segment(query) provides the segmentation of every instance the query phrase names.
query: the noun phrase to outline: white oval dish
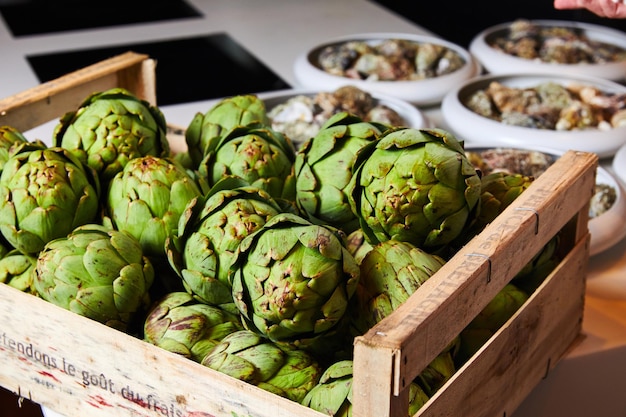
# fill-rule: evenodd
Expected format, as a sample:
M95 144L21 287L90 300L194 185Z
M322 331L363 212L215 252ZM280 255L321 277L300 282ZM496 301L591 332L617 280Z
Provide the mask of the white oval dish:
M597 172L596 183L600 184L604 183L615 188L617 195L616 200L609 210L598 216L589 220L588 226L591 237L590 254L592 256L602 252L612 247L626 237L626 198L624 195L624 189L621 183L603 167L598 167Z
M621 146L626 143L626 126L607 130L592 129L559 131L507 125L477 114L464 105L463 101L473 93L486 87L494 80L506 86L517 88L532 87L544 82L551 81L565 85L576 83L594 86L607 93L626 93L626 86L608 80L592 77L568 75L532 74L491 74L472 79L449 92L443 99L441 109L444 120L454 134L468 142L472 142L490 146L505 146L529 148L549 148L561 151L574 150L597 153L601 158L613 156Z
M597 64L588 63L570 64L547 63L539 60L526 59L508 54L495 48L490 45L490 40L497 36L501 36L507 32L513 22L508 22L493 26L482 31L473 38L469 46L469 50L477 59L485 70L493 74L509 73L513 70L520 73L533 74L539 73L544 74L569 75L587 75L617 81L623 81L626 77L626 60L622 61ZM559 27L579 29L591 40L612 44L626 49L626 33L612 28L586 23L569 21L547 20L531 20L530 22L539 26Z
M395 97L417 105L437 104L450 89L466 80L479 74L482 70L477 60L465 49L457 45L439 38L431 36L401 33L362 33L332 39L315 46L298 56L294 63L293 69L296 81L301 87L316 90L333 90L343 85L350 84L372 93L379 93ZM331 74L321 69L316 63L317 56L320 50L329 45L361 40L374 44L386 39L402 39L420 43L428 43L439 44L455 51L465 60L465 65L455 72L437 77L412 81L374 81L360 80Z
M612 160L612 169L615 173L618 178L626 185L626 145L625 145L618 149Z
M370 93L374 99L374 102L388 107L393 110L403 119L405 126L415 128L425 128L432 127L431 123L418 108L403 100L390 96L378 93ZM302 95L312 97L324 90L296 89L290 89L258 94L258 97L262 99L267 109L268 113L276 106L284 103L290 99Z
M611 173L601 166L598 166L596 174L596 184L605 184L614 188L616 192L616 200L612 206L606 211L598 216L590 219L588 223L588 227L590 235L590 256L596 255L609 249L621 241L626 237L626 198L624 188L622 185ZM565 152L562 151L543 147L531 149L551 156L556 159ZM469 144L464 147L469 151L479 151L491 148L486 146ZM527 149L529 148L518 147L500 146L497 148L508 148Z

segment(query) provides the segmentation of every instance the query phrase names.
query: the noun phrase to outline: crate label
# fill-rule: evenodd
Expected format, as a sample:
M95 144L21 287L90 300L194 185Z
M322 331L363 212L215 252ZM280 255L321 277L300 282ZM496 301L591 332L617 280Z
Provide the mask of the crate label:
M18 360L22 369L27 366L26 371L32 371L34 367L39 368L36 372L27 372L32 375L28 378L37 385L49 390L55 390L73 397L84 396L86 388L91 391L86 400L88 404L96 408L123 407L125 402L130 402L142 408L159 416L170 417L215 417L212 414L200 411L189 411L185 410L186 400L185 396L176 396L174 401L168 401L155 392L149 392L147 384L134 384L126 382L121 383L106 373L99 370L80 366L69 358L56 355L54 347L47 351L30 342L13 337L5 331L0 330L0 350L9 353L9 357L13 356ZM246 416L231 412L231 417L251 417ZM77 383L80 390L72 389L72 383ZM114 404L116 397L122 401Z

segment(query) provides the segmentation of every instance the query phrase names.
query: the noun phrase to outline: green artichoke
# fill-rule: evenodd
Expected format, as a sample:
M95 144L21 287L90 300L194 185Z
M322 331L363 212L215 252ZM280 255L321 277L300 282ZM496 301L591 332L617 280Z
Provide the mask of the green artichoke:
M185 169L171 159L152 156L144 156L129 160L124 169L111 180L108 192L106 205L107 211L115 228L125 231L138 239L146 255L165 258L166 254L165 245L166 239L176 233L180 217L190 201L202 194L199 185Z
M0 283L4 283L21 291L26 292L32 292L32 288L36 263L37 259L35 256L24 254L17 250L11 250L0 259Z
M532 184L534 178L530 176L519 174L515 174L505 171L493 171L481 177L481 193L477 215L464 231L451 243L447 249L448 255L452 256L471 239L482 231L487 225L493 221L525 190ZM471 153L467 156L471 158L473 154ZM442 256L446 256L442 252Z
M529 294L533 293L537 288L562 260L561 255L558 250L560 239L560 235L556 234L522 269L516 275L511 282L522 290Z
M192 164L197 167L211 148L214 146L214 142L219 140L234 128L259 123L269 127L270 122L267 116L264 102L255 95L239 95L222 99L205 113L197 113L185 131L185 139Z
M457 348L460 342L457 337L450 346L452 349L446 349L431 361L428 365L418 376L414 382L418 384L428 397L432 397L454 374L457 368L455 363L454 356L457 352Z
M349 234L346 238L346 246L351 255L352 255L359 266L365 255L371 250L373 246L366 240L362 229L357 229Z
M440 256L430 254L407 242L388 240L372 247L364 256L360 264L360 279L357 289L357 296L353 298L350 306L351 326L349 330L354 336L363 334L383 319L391 314L414 293L418 290L420 286L441 268L446 263ZM427 395L432 396L456 371L452 355L452 348L456 348L456 339L428 365L420 374L416 380Z
M7 125L0 125L0 149L9 149L16 144L28 142L28 139L24 136L22 132L15 128L11 126Z
M443 247L460 235L476 214L480 195L480 179L475 169L467 159L461 143L451 134L439 129L396 128L387 130L378 141L365 146L359 154L349 188L350 203L366 236L373 244L391 239L408 242L430 251Z
M6 162L9 158L11 154L13 149L18 145L28 143L28 141L22 133L16 129L10 126L5 125L0 127L0 172L1 172Z
M77 110L69 112L62 116L53 133L53 144L69 150L98 173L103 184L111 180L133 158L150 155L161 157L171 156L166 135L166 122L161 110L146 101L142 100L123 88L114 88L104 91L91 94L80 104Z
M318 382L322 372L320 367L315 358L303 350L287 348L278 345L252 331L242 330L226 336L205 356L201 363L205 366L299 403L305 396Z
M457 362L462 363L468 359L512 316L525 302L528 298L528 294L513 284L507 284L481 312L470 323L460 334L460 347L456 358Z
M354 259L347 250L337 230L329 226L316 225L292 213L280 213L272 218L260 229L242 240L230 274L234 300L242 315L246 327L275 341L302 347L314 344L315 338L320 338L340 323L358 283L359 269Z
M507 284L481 312L469 323L468 328L485 328L494 332L500 328L521 306L528 298L528 295L513 284Z
M258 188L249 186L245 181L235 177L227 177L216 184L204 197L193 200L187 207L180 219L177 233L166 243L168 259L174 270L179 274L187 291L203 302L225 308L233 303L231 284L228 277L229 270L234 260L239 244L244 238L260 228L272 217L278 214L281 209L268 193Z
M408 242L389 240L375 245L363 258L360 264L360 279L357 291L358 295L352 306L353 324L358 330L358 334L362 334L393 312L403 303L428 279L444 265L445 261L437 255L430 254Z
M236 176L245 180L251 185L265 190L275 199L295 201L295 176L294 172L295 150L291 142L281 133L261 124L251 124L243 127L237 127L231 130L224 136L212 142L198 168L200 175L205 178L208 184L212 186L226 176Z
M185 292L173 292L162 298L152 306L144 323L144 339L148 342L169 351L191 359L197 362L201 362L208 352L220 342L227 335L243 329L239 316L197 301L189 294Z
M83 164L66 149L57 147L42 149L35 147L24 147L8 159L0 177L0 230L7 241L15 248L26 254L35 254L41 250L48 241L65 236L78 226L95 221L99 214L100 183L95 172Z
M351 209L346 192L352 173L357 153L367 144L376 140L388 128L380 124L364 122L359 117L343 112L334 115L324 124L316 135L304 144L297 154L295 164L296 186L296 202L301 212L305 214L308 219L318 224L327 224L340 229L347 233L351 233L359 227L359 221Z
M140 244L134 237L122 231L112 230L100 225L89 224L78 227L65 237L48 242L39 254L36 264L36 273L33 284L36 293L43 299L61 307L120 330L126 331L138 315L143 312L149 302L149 291L154 279L154 269L148 258L144 255Z
M301 403L303 405L327 415L337 417L352 417L352 393L353 371L353 362L350 360L345 360L332 363L323 373L317 385L312 388L304 398ZM416 414L423 405L430 399L417 383L413 382L409 388L409 405L408 416L412 416Z
M500 214L525 190L532 184L535 178L519 174L512 174L505 172L494 172L481 177L481 197L479 214L477 220L479 227L484 227L495 219Z

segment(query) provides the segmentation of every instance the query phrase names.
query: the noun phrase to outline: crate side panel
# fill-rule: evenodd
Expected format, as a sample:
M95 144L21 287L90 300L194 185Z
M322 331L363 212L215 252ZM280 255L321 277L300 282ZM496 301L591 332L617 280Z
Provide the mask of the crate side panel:
M128 90L137 96L145 100L156 107L157 103L156 80L156 61L152 59L146 59L139 65L130 66L117 72L117 86Z
M539 382L558 361L580 334L584 304L584 292L588 251L588 239L579 243L542 284L523 306L466 365L459 370L448 384L441 389L417 415L421 417L463 416L470 417L488 417L510 415Z
M53 95L47 96L43 99L29 102L24 104L17 108L12 108L4 110L0 114L0 120L1 124L13 127L22 132L59 118L65 113L77 109L78 107L88 95L96 91L103 91L113 87L117 82L117 77L113 74L92 81L88 84L79 86L56 93Z
M367 402L367 414L354 414L355 416L363 416L370 415L382 417L395 416L391 410L397 408L399 403L403 398L395 397L392 391L393 368L394 353L387 351L384 347L370 346L365 347L363 343L354 345L354 356L363 359L353 369L353 403L356 403L354 412L359 413L360 405ZM408 408L408 399L406 399L406 406L399 405L402 411L400 415L404 417ZM377 402L368 402L369 398L378 398Z
M204 367L196 363L91 320L57 307L36 297L0 284L0 385L13 392L66 415L82 415L97 416L123 415L160 417L164 415L177 416L198 415L220 417L290 417L296 415L304 417L322 417L320 413L291 401Z
M362 368L371 349L383 349L395 357L391 392L398 396L418 374L428 365L493 298L528 261L551 239L586 207L595 187L595 170L597 166L597 155L570 151L552 167L550 175L544 177L545 173L482 233L467 244L396 311L373 328L365 335L356 339L355 358L355 368ZM370 391L368 396L357 391L367 384L358 380L364 375L355 373L355 397L365 400L354 405L355 415L366 416L369 409L386 401L382 398L387 393ZM584 231L576 231L575 236L587 236ZM586 224L579 222L578 226L586 229Z
M128 52L39 85L20 93L0 100L0 124L11 126L21 131L25 131L36 127L60 117L66 112L75 110L88 95L114 87L123 86L143 98L143 94L148 94L147 99L154 99L154 87L149 84L154 82L154 75L150 75L150 71L154 71L154 66L141 64L146 61L150 61L146 55Z
M483 232L470 241L399 308L369 331L357 344L367 338L367 345L387 346L389 351L399 352L408 358L395 361L399 364L407 363L395 372L397 384L402 380L409 381L415 376L456 337L459 333L528 262L585 206L593 194L597 156L588 153L568 152L519 197Z

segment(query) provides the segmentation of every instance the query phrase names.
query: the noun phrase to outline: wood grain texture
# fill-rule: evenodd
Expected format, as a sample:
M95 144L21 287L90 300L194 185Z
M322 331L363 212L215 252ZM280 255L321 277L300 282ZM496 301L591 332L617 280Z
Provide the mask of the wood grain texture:
M126 88L138 97L146 100L152 104L156 103L156 95L154 79L155 75L155 62L145 55L132 52L127 52L42 84L20 93L0 100L0 124L11 126L21 131L25 131L60 117L66 112L76 110L86 97L93 93L116 87Z
M0 384L11 391L68 416L108 416L112 415L157 416L274 417L301 416L310 417L322 415L296 403L230 377L123 333L55 306L43 300L0 284L0 321L3 325L0 331Z

